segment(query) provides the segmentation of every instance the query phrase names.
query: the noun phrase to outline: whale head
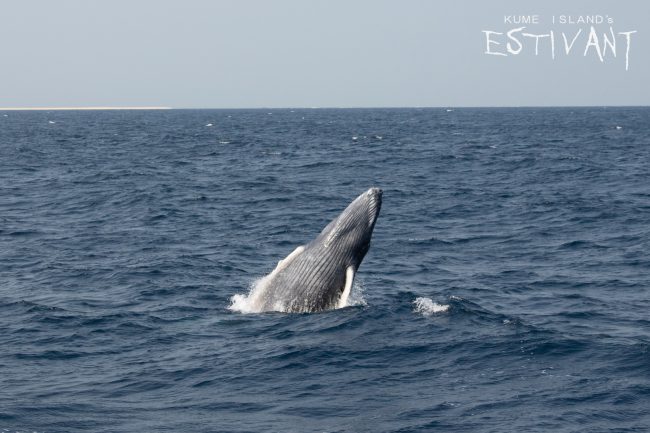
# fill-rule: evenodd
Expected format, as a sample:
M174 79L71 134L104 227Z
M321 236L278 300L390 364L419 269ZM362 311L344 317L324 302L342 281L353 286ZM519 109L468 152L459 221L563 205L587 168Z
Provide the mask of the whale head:
M251 311L315 312L347 306L356 272L369 249L372 235L382 204L382 191L378 188L370 188L355 199L335 218L326 226L316 238L307 244L299 246L285 258L279 261L275 269L269 274L257 281L246 300L247 309Z
M374 227L380 211L382 200L382 190L378 188L370 188L359 196L334 220L324 229L316 240L323 243L324 248L335 250L341 254L348 256L349 263L356 270L368 251Z

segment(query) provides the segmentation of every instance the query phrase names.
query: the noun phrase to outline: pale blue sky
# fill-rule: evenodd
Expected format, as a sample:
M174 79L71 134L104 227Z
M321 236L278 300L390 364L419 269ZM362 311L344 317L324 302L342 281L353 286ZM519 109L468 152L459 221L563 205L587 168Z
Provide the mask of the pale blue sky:
M60 106L153 105L194 108L297 107L596 105L650 105L650 1L513 1L353 0L177 0L110 0L3 0L0 18L0 106ZM585 28L571 55L564 56L561 36L556 34L556 60L540 45L540 56L534 57L534 41L529 37L520 56L485 56L485 37L481 30L506 31L519 26L502 22L505 14L538 14L542 23L527 28L532 34L566 30L572 37L578 27ZM614 32L636 30L630 49L630 70L625 72L623 39L619 39L617 58L600 63L594 52L583 57L589 26L551 26L551 16L601 14L614 18Z

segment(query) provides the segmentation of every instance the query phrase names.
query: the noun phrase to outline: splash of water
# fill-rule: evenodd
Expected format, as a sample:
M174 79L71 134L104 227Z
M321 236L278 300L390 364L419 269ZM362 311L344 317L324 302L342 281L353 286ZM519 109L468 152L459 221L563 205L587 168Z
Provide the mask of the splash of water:
M261 312L261 304L259 301L264 294L269 277L270 274L256 280L251 283L248 294L236 294L230 298L231 303L228 308L229 310L245 314ZM282 311L281 309L277 311Z
M444 312L448 311L450 305L442 305L432 301L430 298L422 297L418 297L412 302L415 306L413 312L421 314L424 316L430 316L437 313Z

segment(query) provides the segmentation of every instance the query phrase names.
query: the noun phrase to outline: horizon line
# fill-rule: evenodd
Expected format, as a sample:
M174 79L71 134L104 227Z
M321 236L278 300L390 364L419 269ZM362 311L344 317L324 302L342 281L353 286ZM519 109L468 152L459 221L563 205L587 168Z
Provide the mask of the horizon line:
M319 107L315 106L265 106L243 107L182 107L160 106L70 106L32 107L0 107L0 111L63 111L86 110L274 110L289 110L346 109L442 109L485 108L605 108L624 107L637 108L650 107L650 105L627 105L623 104L605 105L597 105L457 105L421 106L417 105L409 106L326 106Z
M171 107L171 109L178 110L270 110L274 109L279 110L296 110L339 109L442 109L485 108L599 108L622 107L639 108L650 107L650 104L616 104L608 105L604 104L588 105L583 105L414 105L410 106L404 105L389 106L391 105L381 106L377 105L373 106L264 106L242 107Z

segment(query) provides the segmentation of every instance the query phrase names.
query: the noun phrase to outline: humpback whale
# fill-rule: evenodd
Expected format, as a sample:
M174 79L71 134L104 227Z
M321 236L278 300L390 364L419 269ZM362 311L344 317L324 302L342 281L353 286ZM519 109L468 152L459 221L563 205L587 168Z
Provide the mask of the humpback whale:
M382 199L382 190L378 188L371 188L352 201L342 213L328 224L316 238L307 244L298 247L285 258L279 261L276 267L270 274L259 280L250 293L248 300L253 311L314 312L346 306L356 272L369 249L372 233L380 210Z

